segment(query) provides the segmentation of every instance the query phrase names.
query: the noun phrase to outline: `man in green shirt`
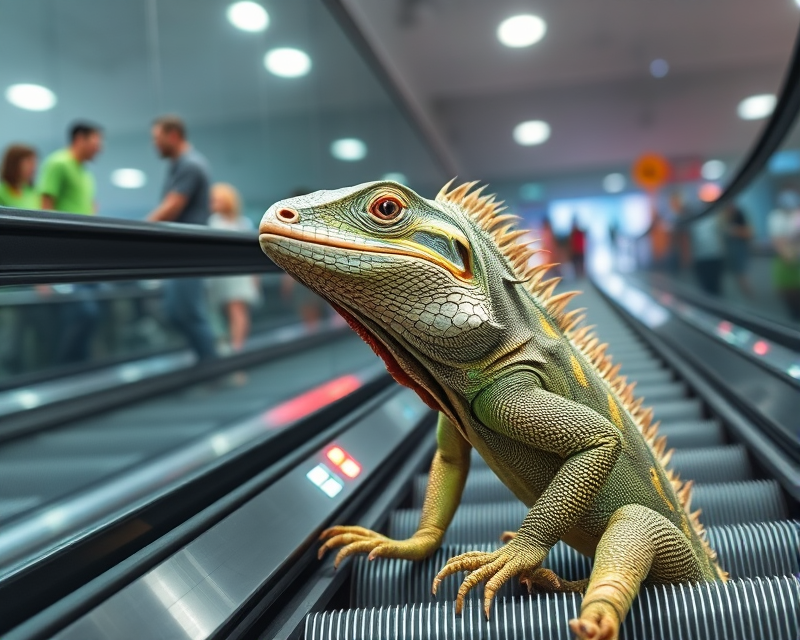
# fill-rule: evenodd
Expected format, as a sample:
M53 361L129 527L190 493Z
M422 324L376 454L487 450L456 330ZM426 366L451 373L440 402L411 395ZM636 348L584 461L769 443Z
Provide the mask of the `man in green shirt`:
M78 214L91 215L96 214L94 178L85 166L86 162L92 160L102 149L102 130L95 124L80 122L70 126L70 147L52 153L44 162L39 180L38 189L42 196L42 205L44 209Z
M92 215L96 214L94 178L85 166L86 162L92 160L102 149L102 132L99 126L84 122L72 124L69 131L70 145L66 148L55 152L48 156L42 167L38 187L42 197L42 208L50 210L75 214ZM58 326L59 334L54 362L63 365L85 362L91 359L91 344L100 319L100 307L96 297L97 284L93 283L74 284L73 296L76 300L61 302L58 306Z

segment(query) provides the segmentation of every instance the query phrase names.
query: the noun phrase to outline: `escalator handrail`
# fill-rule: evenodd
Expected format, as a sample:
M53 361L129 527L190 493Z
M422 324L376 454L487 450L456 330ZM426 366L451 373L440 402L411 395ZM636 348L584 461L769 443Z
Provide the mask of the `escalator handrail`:
M753 146L736 174L719 198L694 215L688 215L680 220L680 224L688 226L696 220L718 210L720 206L730 203L737 196L744 191L763 169L772 155L780 146L795 124L800 107L800 32L798 32L789 66L784 78L777 103L773 112L761 135Z
M8 285L111 280L127 280L274 272L279 270L260 250L256 232L221 231L197 225L166 223L153 223L40 211L0 208L0 285Z

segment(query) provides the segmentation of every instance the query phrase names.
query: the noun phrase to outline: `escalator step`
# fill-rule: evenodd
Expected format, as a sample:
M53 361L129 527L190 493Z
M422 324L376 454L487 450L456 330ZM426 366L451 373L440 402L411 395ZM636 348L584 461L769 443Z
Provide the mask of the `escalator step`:
M691 398L682 398L677 400L663 400L651 402L647 405L652 407L654 412L654 419L666 423L687 420L693 420L695 421L703 419L703 406L699 399Z
M775 577L688 585L656 585L645 588L633 604L620 635L620 640L706 640L712 636L731 640L797 640L800 629L800 583L795 577ZM487 622L480 602L467 598L462 615L456 616L453 602L398 606L379 609L355 609L309 614L305 624L305 640L401 640L446 638L452 640L518 640L522 638L534 638L538 640L573 640L567 622L578 614L581 598L575 594L548 594L497 600Z
M636 397L644 397L645 405L647 406L660 400L674 400L687 397L687 389L684 383L676 381L667 383L653 384L641 384L636 386L635 393Z
M351 606L360 608L386 606L407 603L443 602L455 600L459 586L466 574L462 573L441 583L436 598L430 593L434 577L450 558L469 551L494 551L500 544L484 542L478 545L449 545L441 548L431 557L421 562L387 559L372 562L362 555L357 557L353 568L352 579ZM791 521L755 523L708 528L708 541L718 553L720 566L729 572L731 579L755 578L759 576L791 575L800 573L800 522ZM593 561L560 541L553 548L543 564L565 580L581 580L589 577ZM527 595L527 589L517 580L511 580L504 585L497 595L508 597ZM471 592L482 599L482 588Z
M689 420L669 423L662 423L659 429L659 435L666 436L668 448L687 449L724 446L726 440L725 433L721 423L716 420Z
M693 489L691 509L701 509L700 521L707 527L750 522L768 522L788 519L788 514L780 487L775 481L759 480L735 483L699 485ZM503 531L516 531L527 512L525 505L518 501L487 503L461 503L445 536L444 542L452 544L488 542L496 542ZM416 530L420 516L420 509L404 509L394 511L390 517L389 536L396 539L408 539Z
M693 480L698 483L712 483L733 482L751 479L753 475L746 449L743 445L728 445L726 446L678 450L673 455L669 467L679 473L681 478L685 480Z

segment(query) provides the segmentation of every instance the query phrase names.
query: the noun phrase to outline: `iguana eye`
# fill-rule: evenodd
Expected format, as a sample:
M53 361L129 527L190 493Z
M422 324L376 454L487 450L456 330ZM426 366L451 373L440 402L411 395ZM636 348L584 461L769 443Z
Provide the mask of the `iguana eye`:
M404 205L398 198L391 196L382 196L376 200L370 205L369 212L381 222L395 221L401 215L404 209Z

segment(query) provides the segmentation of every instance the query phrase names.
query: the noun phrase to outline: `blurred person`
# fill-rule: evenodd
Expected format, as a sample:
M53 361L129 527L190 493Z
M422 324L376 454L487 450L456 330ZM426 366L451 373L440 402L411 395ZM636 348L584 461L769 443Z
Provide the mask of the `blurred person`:
M586 234L579 226L577 220L577 214L575 214L568 240L569 246L569 255L574 271L574 278L582 278L585 273Z
M249 307L258 303L260 299L259 288L255 277L248 275L217 277L210 281L212 301L225 307L227 314L230 344L233 351L241 351L249 334L250 323ZM254 231L254 224L241 214L241 201L237 191L231 184L217 183L211 187L211 208L213 212L209 220L209 227L231 231Z
M34 187L34 178L37 166L37 154L34 148L21 144L12 144L5 150L0 167L0 206L34 210L41 208L41 196Z
M800 321L800 194L794 188L787 188L780 192L777 199L777 208L770 213L767 220L769 236L776 253L773 263L772 274L774 286L783 300L790 317L795 321Z
M741 293L747 297L752 297L752 290L747 275L747 270L749 258L750 242L753 236L753 231L742 210L734 204L729 204L723 211L722 215L727 265L734 277Z
M667 209L661 217L664 224L669 233L669 249L665 259L665 266L670 273L677 274L690 264L691 244L690 236L680 222L687 214L683 194L677 189L670 194Z
M103 143L102 129L99 125L84 121L72 123L68 130L69 146L50 154L43 162L38 183L42 209L84 215L94 215L97 210L95 201L96 191L94 178L85 164L94 159L102 149ZM70 364L89 360L92 340L100 319L100 307L95 297L97 283L82 283L74 285L73 294L74 300L60 304L60 333L55 360L60 364Z
M154 121L151 132L154 146L162 158L170 160L170 166L164 186L162 201L147 217L147 221L199 224L206 225L210 215L210 181L208 164L204 157L188 143L186 128L182 119L173 115L164 115ZM203 280L198 278L184 278L167 281L164 287L164 302L166 315L170 321L183 335L200 361L207 360L217 357Z
M711 295L718 296L722 293L722 280L724 272L724 248L720 218L717 213L704 216L690 223L689 232L693 268L698 284L703 291Z
M92 215L96 213L94 178L85 165L94 158L102 150L103 142L102 130L98 125L86 122L76 122L69 129L70 146L50 154L44 161L39 179L38 188L42 196L42 207L49 210L86 215Z

